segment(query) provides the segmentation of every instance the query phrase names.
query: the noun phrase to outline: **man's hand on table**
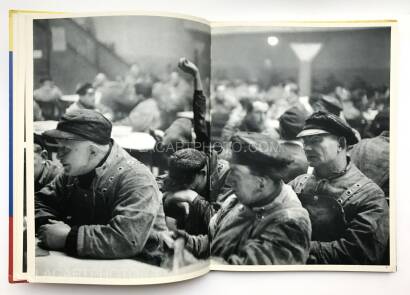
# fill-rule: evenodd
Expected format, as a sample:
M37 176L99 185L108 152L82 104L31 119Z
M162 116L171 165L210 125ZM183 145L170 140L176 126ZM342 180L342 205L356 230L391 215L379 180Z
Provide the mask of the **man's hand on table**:
M48 224L43 225L39 228L38 235L39 240L41 246L51 250L63 250L65 247L66 240L71 228L70 226L61 221L52 220L50 219Z

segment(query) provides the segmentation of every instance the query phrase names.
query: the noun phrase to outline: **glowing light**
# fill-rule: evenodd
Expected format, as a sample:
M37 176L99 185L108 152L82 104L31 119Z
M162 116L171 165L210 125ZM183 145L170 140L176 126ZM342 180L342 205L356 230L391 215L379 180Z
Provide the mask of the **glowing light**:
M275 46L279 43L279 39L275 36L271 36L267 38L267 43L271 46Z

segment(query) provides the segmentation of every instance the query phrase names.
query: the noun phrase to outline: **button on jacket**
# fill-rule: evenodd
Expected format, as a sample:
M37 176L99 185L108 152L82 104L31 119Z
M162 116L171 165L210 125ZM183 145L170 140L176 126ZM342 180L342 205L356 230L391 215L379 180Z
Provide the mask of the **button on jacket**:
M75 248L73 252L80 257L100 258L104 259L133 257L139 254L145 254L146 242L158 241L158 232L166 229L160 193L154 178L146 166L131 157L128 153L114 142L110 153L104 163L95 169L95 175L89 189L80 188L78 177L61 174L55 178L53 182L39 191L36 195L36 206L35 210L36 228L45 223L47 219L63 220L72 227L66 243L66 249L69 239Z

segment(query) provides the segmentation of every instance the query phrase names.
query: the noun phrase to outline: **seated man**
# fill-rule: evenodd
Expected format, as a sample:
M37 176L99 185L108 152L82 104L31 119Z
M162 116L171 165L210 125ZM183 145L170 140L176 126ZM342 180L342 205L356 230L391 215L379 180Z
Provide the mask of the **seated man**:
M152 81L149 79L140 80L135 83L135 95L137 102L136 106L132 108L127 117L119 121L115 122L116 125L120 125L131 126L134 132L149 132L150 129L157 129L161 124L161 120L160 113L157 102L152 98Z
M279 125L280 141L284 151L290 159L293 159L293 162L288 165L284 170L282 174L284 182L287 183L292 180L299 175L307 173L309 165L305 154L303 150L303 145L300 139L296 138L296 136L303 128L305 121L307 117L304 112L294 106L282 114L279 120Z
M53 182L36 193L35 208L36 231L41 245L52 250L62 250L73 256L104 259L113 259L133 257L150 257L158 263L152 253L161 254L162 243L167 232L161 201L161 196L154 178L146 166L134 159L110 138L112 125L104 116L95 111L80 109L64 115L58 124L56 129L45 132L44 136L57 140L58 157L64 168L64 172L56 177Z
M351 147L353 148L349 151L352 161L359 169L363 173L377 184L383 191L387 200L389 200L389 152L390 148L389 131L389 111L382 111L377 115L372 123L372 130L375 137L364 139L359 142L355 145Z
M212 256L222 259L225 263L241 265L300 264L304 264L309 254L311 227L308 212L302 207L300 202L290 186L284 184L281 178L281 171L292 161L282 156L280 144L270 136L261 134L242 132L232 137L231 181L235 194L228 197L219 210L211 219L208 236L192 236L177 232L187 239L187 248L199 257L210 248Z
M79 97L78 101L73 103L67 108L66 113L69 112L79 109L88 109L93 110L96 108L95 103L95 90L92 85L91 83L85 83L81 85L80 85L76 92L76 93Z
M209 221L214 212L212 205L209 199L208 172L207 165L207 157L205 153L191 148L176 151L169 159L169 173L164 182L163 189L165 193L164 198L164 207L166 215L173 218L177 221L177 227L186 231L187 233L195 235L200 234L207 234Z
M320 111L327 112L334 114L340 117L343 110L343 106L340 100L335 96L318 94L313 95L309 97L309 102L311 105L314 112Z
M193 107L193 124L187 119L179 118L165 132L162 148L176 152L171 155L168 165L169 173L165 178L166 182L162 189L166 193L165 200L165 210L179 221L178 225L191 234L202 234L207 233L209 218L214 212L214 206L221 201L220 197L231 189L225 182L229 173L229 163L219 158L218 152L210 146L209 125L207 120L206 105L206 99L203 90L200 73L196 65L185 58L181 58L178 65L180 69L192 76L194 84ZM191 125L195 134L195 141L192 136Z
M44 78L40 79L39 84L40 82L40 87L34 90L33 95L34 101L38 104L40 108L42 113L42 117L46 120L56 120L59 116L59 112L58 108L59 101L63 95L60 89L55 85L53 80L49 76Z
M60 164L53 161L49 160L45 142L41 135L34 134L34 173L35 191L38 191L51 182L57 175L61 173L63 169Z
M384 264L387 252L389 233L389 209L382 190L371 180L364 175L353 163L347 153L347 146L355 144L357 139L352 129L337 116L333 114L322 112L317 112L307 119L303 131L297 136L303 140L304 148L310 166L314 167L313 174L304 174L293 180L290 184L298 195L303 205L309 212L312 224L312 239L309 263L322 264Z

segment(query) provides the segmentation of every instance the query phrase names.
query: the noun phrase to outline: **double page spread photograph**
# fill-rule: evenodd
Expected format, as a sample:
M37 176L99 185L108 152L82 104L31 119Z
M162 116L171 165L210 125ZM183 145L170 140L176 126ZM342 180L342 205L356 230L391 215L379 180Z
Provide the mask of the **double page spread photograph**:
M359 271L396 272L394 156L395 129L390 127L390 118L395 112L395 66L396 20L353 21L257 22L212 22L192 16L158 13L77 14L10 10L10 217L9 282L132 285L170 283L204 275L210 271Z

